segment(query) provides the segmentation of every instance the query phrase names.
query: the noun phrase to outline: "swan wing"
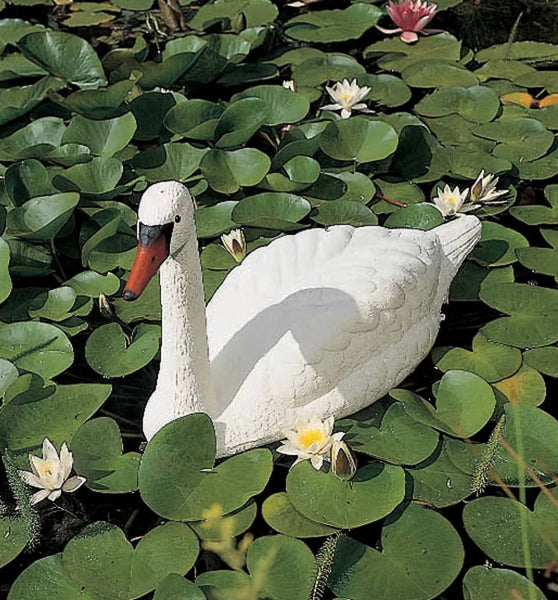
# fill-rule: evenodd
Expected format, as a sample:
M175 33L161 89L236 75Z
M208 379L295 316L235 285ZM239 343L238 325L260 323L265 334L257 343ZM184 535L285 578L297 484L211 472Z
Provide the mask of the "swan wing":
M377 227L334 226L328 229L314 229L281 238L247 256L243 263L231 271L207 307L208 337L212 373L218 396L226 407L239 393L244 397L256 395L291 406L300 406L327 393L374 355L381 356L387 347L397 343L403 333L426 314L439 310L435 301L440 270L441 248L437 236L417 230L393 230Z

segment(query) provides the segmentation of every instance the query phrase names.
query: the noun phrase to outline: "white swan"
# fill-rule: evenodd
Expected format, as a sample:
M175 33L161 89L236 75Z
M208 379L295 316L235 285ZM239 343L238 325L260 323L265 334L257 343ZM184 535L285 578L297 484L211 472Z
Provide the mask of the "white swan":
M342 226L307 230L280 238L248 255L241 265L232 270L205 309L192 199L187 189L178 182L160 182L146 189L138 210L138 252L123 296L127 300L137 297L160 265L162 312L162 338L161 363L157 386L146 407L143 425L148 440L169 421L193 412L205 412L214 419L219 457L280 439L297 420L346 416L374 402L403 380L430 351L440 326L440 311L456 271L480 237L480 221L472 216L461 216L431 231Z

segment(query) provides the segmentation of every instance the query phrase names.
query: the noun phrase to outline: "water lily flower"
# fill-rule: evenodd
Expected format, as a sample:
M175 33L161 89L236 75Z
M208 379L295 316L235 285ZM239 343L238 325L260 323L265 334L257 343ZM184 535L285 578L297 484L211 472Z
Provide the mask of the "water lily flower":
M236 262L240 263L246 255L246 251L247 249L245 237L241 229L235 229L227 234L221 235L221 240L225 248L234 259Z
M52 501L58 500L63 491L70 493L75 491L84 484L87 478L77 475L69 477L73 464L73 457L66 443L63 443L59 455L51 441L45 437L42 447L42 458L29 454L29 460L32 472L20 470L18 474L25 483L40 489L32 497L31 505L34 505L47 498Z
M295 92L295 85L293 80L285 80L281 83L284 88L293 92Z
M437 5L426 1L416 0L400 0L397 2L389 0L387 10L388 14L397 27L394 29L386 29L379 26L375 26L385 34L401 33L400 37L403 42L412 43L418 41L418 32L427 35L438 32L439 30L424 29L428 23L432 20L436 13L437 9Z
M324 460L330 461L330 449L335 442L340 442L345 433L341 432L332 434L334 419L332 416L323 421L316 419L306 422L298 422L293 430L285 432L286 439L276 451L280 453L298 457L292 466L304 460L309 460L314 468L318 470L322 467Z
M496 199L508 193L510 189L496 189L499 180L500 179L493 174L485 174L484 169L483 168L470 190L470 202L477 203L477 205L490 203L495 204L502 204L507 201L496 201Z
M452 216L459 212L466 212L478 206L479 205L471 205L465 208L464 209L464 204L469 192L469 188L463 191L457 186L452 190L449 185L446 184L443 190L438 189L438 195L432 200L444 217Z
M360 87L354 78L350 83L346 78L342 82L338 82L332 87L326 86L326 89L331 98L335 103L320 107L324 110L334 111L341 110L341 116L343 119L350 117L353 110L365 112L374 112L367 108L367 105L361 101L369 92L371 88L366 86Z

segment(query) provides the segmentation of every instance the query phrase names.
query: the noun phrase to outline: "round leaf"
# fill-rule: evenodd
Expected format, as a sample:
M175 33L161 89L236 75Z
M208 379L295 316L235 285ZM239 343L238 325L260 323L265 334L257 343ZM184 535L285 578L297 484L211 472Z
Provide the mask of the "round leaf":
M311 207L307 200L296 195L284 193L270 193L259 194L242 199L234 208L232 212L232 219L238 224L286 231L300 229L298 222L310 212Z

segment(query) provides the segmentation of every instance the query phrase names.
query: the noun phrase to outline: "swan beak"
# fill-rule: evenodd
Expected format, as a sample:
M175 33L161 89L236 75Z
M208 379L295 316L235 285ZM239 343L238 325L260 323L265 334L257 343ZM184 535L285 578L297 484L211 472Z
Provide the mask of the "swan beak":
M136 254L129 277L123 292L123 299L129 301L137 299L141 294L150 280L155 274L160 266L169 255L172 225L154 226L149 226L139 223L138 230L138 244Z

